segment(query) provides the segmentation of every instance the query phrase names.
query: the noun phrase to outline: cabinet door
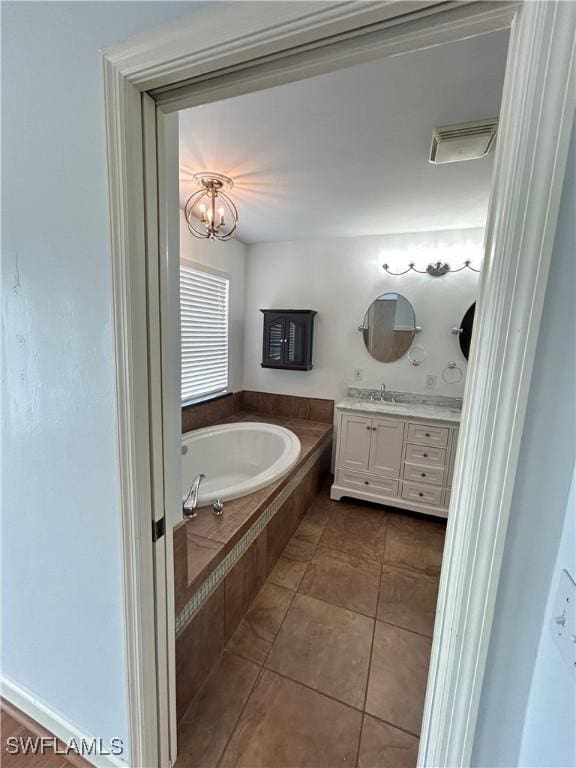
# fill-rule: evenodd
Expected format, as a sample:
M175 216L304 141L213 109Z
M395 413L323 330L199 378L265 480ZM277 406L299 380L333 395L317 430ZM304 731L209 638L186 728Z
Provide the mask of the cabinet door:
M373 419L371 433L372 437L370 453L369 472L388 477L399 477L401 468L403 440L404 434L404 422L395 420Z
M265 318L263 359L264 363L280 364L284 362L285 318L280 316Z
M308 319L295 316L287 316L286 321L285 350L284 348L285 357L284 362L291 365L304 366L307 362L308 332Z
M339 439L338 466L342 468L367 471L368 467L370 450L372 419L344 413L341 424L341 434Z

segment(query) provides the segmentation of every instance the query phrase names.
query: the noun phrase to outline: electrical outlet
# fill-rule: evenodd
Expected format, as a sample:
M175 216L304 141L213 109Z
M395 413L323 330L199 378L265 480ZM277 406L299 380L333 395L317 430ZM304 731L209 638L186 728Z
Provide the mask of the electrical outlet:
M353 380L356 381L362 381L363 377L363 369L361 368L355 368L353 372Z
M425 384L426 388L432 389L436 388L437 379L436 375L428 374L425 379Z
M561 574L557 593L550 622L550 631L565 663L569 669L576 673L576 584L568 572L564 569Z

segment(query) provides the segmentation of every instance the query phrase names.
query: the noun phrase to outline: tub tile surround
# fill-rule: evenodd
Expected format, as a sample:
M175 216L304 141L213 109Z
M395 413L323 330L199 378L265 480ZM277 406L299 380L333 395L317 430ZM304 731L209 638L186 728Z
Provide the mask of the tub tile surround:
M182 429L183 433L221 423L243 412L251 412L281 418L293 418L333 424L334 401L326 399L283 395L252 391L246 391L242 390L209 400L189 405L182 408Z
M236 765L254 768L347 765L368 768L378 765L393 768L415 767L438 584L437 554L443 542L445 521L418 517L358 501L346 503L329 500L329 481L305 514L281 556L180 725L179 732L180 756L176 768ZM418 560L397 545L413 535L426 553ZM368 543L375 534L379 542L367 558ZM348 533L348 539L331 537L335 528ZM364 591L365 602L355 603L354 592ZM222 707L217 717L204 717L203 712L215 712ZM239 681L235 691L229 690L236 676ZM196 718L199 722L196 731L189 726ZM354 571L361 573L354 586Z
M260 392L244 391L243 396L243 405L246 410L253 411L274 416L283 416L287 418L302 419L332 424L333 420L334 408L334 401L327 399L297 396L291 396Z
M317 495L329 470L332 440L332 424L242 411L224 421L262 421L288 427L300 438L302 449L298 463L284 478L246 497L226 502L223 516L216 518L209 507L200 509L198 517L175 525L173 541L175 580L176 627L177 711L179 718L183 715L222 652L224 643L230 639L262 588L266 579L309 506ZM216 636L212 639L204 629L206 624L205 613L217 626Z
M243 391L232 393L210 400L186 406L182 408L182 432L185 433L193 430L210 426L221 422L242 411L243 407Z

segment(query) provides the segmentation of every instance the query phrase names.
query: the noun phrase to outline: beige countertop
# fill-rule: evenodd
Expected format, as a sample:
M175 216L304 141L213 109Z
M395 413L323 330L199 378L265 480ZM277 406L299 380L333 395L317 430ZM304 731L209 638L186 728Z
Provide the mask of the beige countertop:
M337 409L341 409L395 416L399 417L443 421L459 424L461 416L461 408L458 401L454 399L454 404L448 403L435 404L428 402L396 402L364 399L348 396L335 405Z

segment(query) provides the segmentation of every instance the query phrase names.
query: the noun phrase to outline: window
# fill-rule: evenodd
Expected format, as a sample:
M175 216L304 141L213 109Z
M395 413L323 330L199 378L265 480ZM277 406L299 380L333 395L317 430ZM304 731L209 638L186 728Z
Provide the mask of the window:
M212 272L207 269L182 263L180 267L181 345L181 391L182 403L216 394L226 392L228 385L228 348L229 278L221 273Z

